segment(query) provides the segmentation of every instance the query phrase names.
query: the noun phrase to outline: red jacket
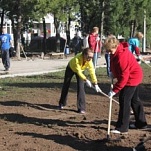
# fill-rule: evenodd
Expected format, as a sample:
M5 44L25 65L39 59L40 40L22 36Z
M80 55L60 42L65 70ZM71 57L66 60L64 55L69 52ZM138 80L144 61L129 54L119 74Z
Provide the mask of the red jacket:
M123 88L126 86L136 86L140 84L143 78L143 74L142 69L131 52L129 51L128 47L128 43L124 42L122 43L120 43L116 50L115 54L111 54L110 62L111 64L111 71L113 74L114 78L117 78L117 84L116 82L113 88L113 90L116 94L117 93Z
M88 38L89 47L95 51L93 52L100 52L101 51L100 46L101 48L101 44L100 40L98 41L96 41L96 40L98 36L98 34L94 35L96 34L91 33Z

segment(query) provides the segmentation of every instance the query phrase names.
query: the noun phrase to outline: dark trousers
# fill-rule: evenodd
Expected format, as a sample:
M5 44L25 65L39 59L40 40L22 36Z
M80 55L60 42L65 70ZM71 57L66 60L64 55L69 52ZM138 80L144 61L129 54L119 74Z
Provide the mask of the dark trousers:
M67 98L68 92L72 77L74 76L72 75L76 75L77 83L77 106L78 110L85 110L86 105L85 104L85 93L84 86L84 82L75 72L74 73L68 65L66 68L65 74L64 81L63 85L60 99L59 104L61 104L65 106L67 103Z
M116 126L116 128L122 132L124 132L128 131L130 119L130 109L132 108L134 113L135 119L135 123L136 127L140 128L147 125L147 124L144 111L143 109L143 105L140 100L139 97L139 86L125 86L121 91L119 97L119 104L120 108L119 111L118 120Z
M2 54L2 62L5 68L6 69L10 68L10 61L9 50L5 50L5 52L3 49Z
M107 72L108 77L109 76L110 70L110 54L106 53L105 56L106 63L107 67L106 66Z

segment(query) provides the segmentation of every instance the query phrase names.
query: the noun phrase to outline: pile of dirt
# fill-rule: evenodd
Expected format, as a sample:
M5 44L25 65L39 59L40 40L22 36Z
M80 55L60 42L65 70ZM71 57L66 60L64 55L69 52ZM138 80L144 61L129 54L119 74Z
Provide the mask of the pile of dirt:
M143 130L129 130L129 134L125 135L110 134L110 138L112 141L104 141L107 137L108 112L109 104L109 99L105 97L100 94L97 94L90 89L86 89L86 108L87 106L86 114L81 114L77 113L76 100L76 94L75 89L69 92L68 105L62 110L58 110L58 102L60 95L60 87L56 88L56 84L50 88L40 88L40 87L36 89L28 88L28 90L21 93L8 93L12 90L1 90L4 92L9 94L0 98L0 150L7 151L132 151L132 148L136 146L141 140L149 137L151 133L151 129ZM148 89L144 87L142 87L140 92L142 97L145 108L145 111L148 123L149 125L151 122L151 113L150 109L151 103L151 95ZM118 104L113 101L111 129L114 129L118 114ZM151 151L151 142L150 140L144 144L147 151ZM118 138L121 139L117 141L113 141L113 140ZM133 120L133 115L131 115L131 120ZM114 98L117 100L118 96Z

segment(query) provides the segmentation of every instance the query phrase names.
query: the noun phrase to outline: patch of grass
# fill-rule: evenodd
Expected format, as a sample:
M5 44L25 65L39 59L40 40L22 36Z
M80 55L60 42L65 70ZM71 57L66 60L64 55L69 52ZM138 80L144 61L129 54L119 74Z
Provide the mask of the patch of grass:
M43 88L59 88L59 90L62 86L63 80L64 80L64 76L65 70L57 72L42 75L30 76L24 77L20 77L8 78L0 79L0 86L2 87L2 91L1 89L0 94L1 96L6 95L8 91L12 93L14 92L16 93L20 93L26 89L32 88L30 89L34 90L32 89ZM106 68L97 68L96 71L98 82L102 87L101 88L108 84L109 87L110 83L110 79L107 77ZM151 69L146 65L142 63L141 65L143 69L144 75L143 83L144 87L145 87L151 90ZM72 80L73 86L75 86L76 80L75 75L74 78ZM85 71L85 75L90 79L90 77L88 71Z

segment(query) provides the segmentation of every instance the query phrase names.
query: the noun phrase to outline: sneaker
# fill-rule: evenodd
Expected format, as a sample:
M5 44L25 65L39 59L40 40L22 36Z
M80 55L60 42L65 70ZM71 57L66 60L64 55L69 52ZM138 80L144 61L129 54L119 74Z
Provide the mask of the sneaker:
M9 68L5 68L4 72L5 71L9 71Z
M130 113L132 115L135 113L131 110Z
M137 129L135 125L136 124L130 124L129 127L131 129Z
M128 134L128 132L119 132L121 131L114 129L116 130L111 130L111 133L120 134Z
M131 129L146 129L147 128L147 124L146 126L143 126L139 128L134 125L136 124L130 124L129 127Z
M64 106L61 104L59 104L59 108L60 110L64 109Z
M83 114L85 114L85 111L83 110L78 110L78 113Z

